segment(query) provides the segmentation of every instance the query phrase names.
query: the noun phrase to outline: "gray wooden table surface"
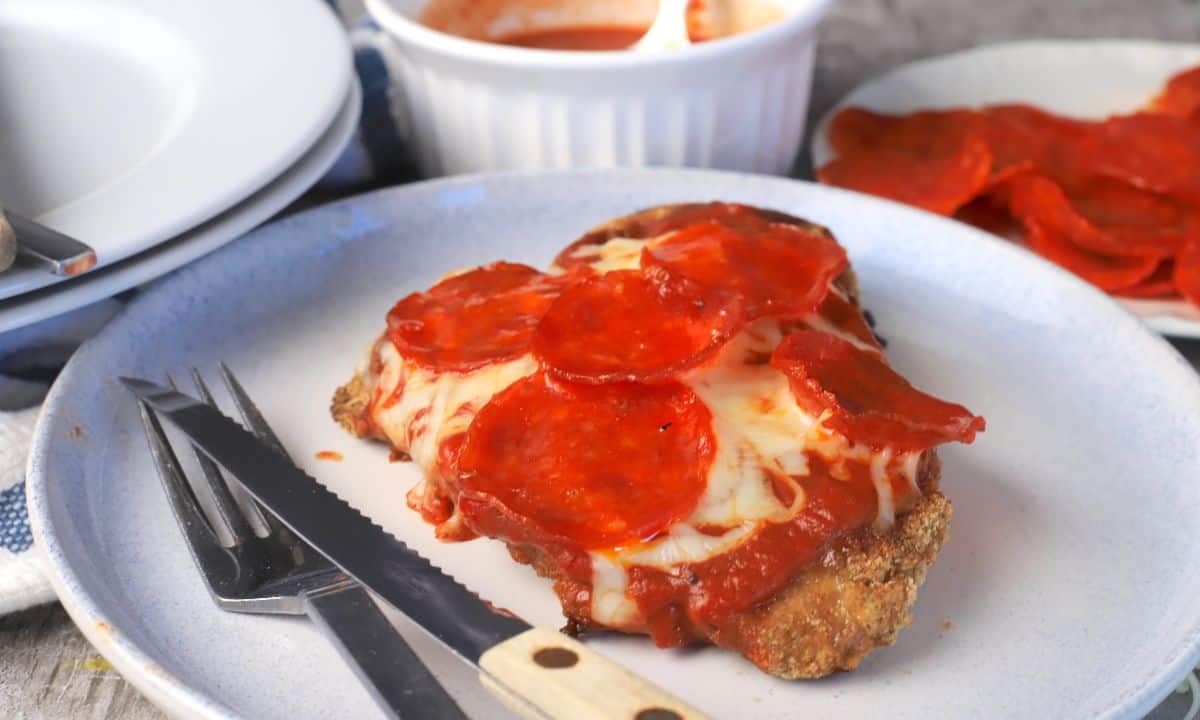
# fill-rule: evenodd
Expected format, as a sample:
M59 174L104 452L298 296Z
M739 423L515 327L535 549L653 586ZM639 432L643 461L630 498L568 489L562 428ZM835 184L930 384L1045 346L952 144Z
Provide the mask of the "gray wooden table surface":
M887 69L910 60L995 41L1039 37L1113 37L1189 41L1200 39L1200 21L1195 0L838 0L822 29L810 116L812 121L855 85ZM0 720L54 720L95 719L147 720L164 716L124 681L81 635L57 603L0 618ZM1186 713L1191 696L1174 693L1151 717L1157 720L1176 720ZM1200 369L1200 344L1187 343L1177 346Z

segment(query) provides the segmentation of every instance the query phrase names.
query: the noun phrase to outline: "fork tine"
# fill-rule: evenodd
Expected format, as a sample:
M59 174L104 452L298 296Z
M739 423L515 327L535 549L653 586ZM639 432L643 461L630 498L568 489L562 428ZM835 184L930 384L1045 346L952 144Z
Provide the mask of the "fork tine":
M241 384L224 362L219 362L219 370L222 378L246 424L258 438L271 446L281 454L291 460L286 450L259 410L256 404L251 400Z
M231 497L218 467L205 455L193 446L193 452L206 482L198 490L196 484L190 485L199 505L205 510L211 527L221 543L227 547L240 544L253 535L253 530L240 511L235 499ZM168 372L166 379L169 386L173 389L178 389L172 376Z
M221 547L221 540L207 522L199 507L198 502L180 467L178 460L158 420L145 403L139 401L139 410L155 466L177 520L194 554L198 557Z
M219 373L247 427L262 441L290 460L290 456L278 438L244 388L224 362L218 362ZM261 515L274 533L289 532L270 512L262 512L259 507Z
M218 511L230 525L240 542L255 534L267 534L270 528L254 500L240 484L227 482L219 467L203 453L197 450L195 454L216 501ZM202 401L215 409L220 409L199 372L194 367L191 372L193 382Z
M229 505L228 493L221 492L223 485L219 470L210 459L193 446L192 450L205 478L206 483L190 480L181 472L181 476L188 484L199 508L220 543L227 548L237 545L253 534L235 505ZM166 373L166 382L171 389L178 389L175 381L170 373Z

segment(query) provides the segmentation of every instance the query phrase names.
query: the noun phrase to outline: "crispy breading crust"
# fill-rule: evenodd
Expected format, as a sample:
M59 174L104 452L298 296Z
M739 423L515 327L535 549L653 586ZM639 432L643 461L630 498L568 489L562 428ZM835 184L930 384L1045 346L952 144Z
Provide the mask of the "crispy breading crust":
M810 679L855 669L871 650L893 644L900 631L912 623L910 611L926 573L946 538L952 510L949 501L937 490L941 464L933 450L926 452L918 474L923 496L884 533L869 531L847 538L825 553L821 564L796 577L770 601L735 615L730 624L713 630L697 640L737 651L768 673L786 679ZM562 598L569 630L581 633L604 628L585 617L587 603L579 601L581 588L559 574L556 564L538 548L526 545L509 545L510 555L518 562L532 565L540 576L554 580L556 593Z
M952 511L949 501L937 490L940 479L940 463L934 451L925 453L917 478L923 493L912 508L899 516L891 530L883 533L865 532L846 540L825 554L820 565L798 576L771 601L737 615L730 625L720 628L707 639L717 645L740 652L766 672L789 679L821 677L839 671L853 670L872 649L892 644L900 631L911 623L910 611L929 565L933 562L945 539ZM357 437L372 436L364 416L370 392L359 374L335 393L331 407L334 419ZM533 565L539 574L559 584L564 582L555 565L530 546L513 547L509 549L515 560ZM564 607L572 627L597 627L582 617L573 617L572 607ZM576 597L576 589L564 586L558 594L566 598Z
M731 628L722 629L713 639L715 644L737 650L769 674L789 679L821 677L839 671L853 670L872 649L893 644L900 630L912 623L910 611L928 569L945 541L952 511L949 501L937 489L941 466L934 451L927 452L920 480L924 493L908 512L898 517L890 532L865 534L827 553L821 565L799 576L771 602L737 616Z
M333 419L354 436L361 438L369 437L370 433L366 425L368 421L367 414L371 396L366 382L360 373L356 372L352 379L344 385L337 388L331 402L331 412Z

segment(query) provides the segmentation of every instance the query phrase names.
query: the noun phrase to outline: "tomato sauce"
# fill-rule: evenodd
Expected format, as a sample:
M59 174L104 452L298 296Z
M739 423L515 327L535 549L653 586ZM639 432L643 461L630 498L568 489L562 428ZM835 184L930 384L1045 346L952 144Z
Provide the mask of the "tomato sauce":
M823 553L846 535L871 525L877 513L877 497L868 465L850 462L835 471L819 456L809 453L810 475L797 479L805 493L805 507L792 521L767 525L738 547L704 562L674 568L669 572L640 565L629 569L628 595L634 599L646 620L648 632L660 647L682 646L709 634L704 630L728 625L732 615L770 599L790 582L800 570L815 563Z
M645 33L648 28L627 26L577 26L525 31L501 37L495 41L500 44L528 48L554 50L585 51L615 51L627 49L638 41Z

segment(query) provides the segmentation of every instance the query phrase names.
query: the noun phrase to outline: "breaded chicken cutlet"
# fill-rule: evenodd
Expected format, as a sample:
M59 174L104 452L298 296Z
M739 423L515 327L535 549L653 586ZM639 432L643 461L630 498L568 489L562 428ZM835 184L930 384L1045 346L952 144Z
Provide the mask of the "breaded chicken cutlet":
M972 440L984 420L913 388L890 368L862 311L846 254L826 229L781 213L727 203L657 207L603 224L566 248L546 274L523 265L496 263L456 274L397 303L358 373L334 394L332 414L351 434L388 443L416 463L425 477L408 498L444 541L488 536L505 542L512 556L552 581L570 628L646 634L662 647L708 643L737 651L768 673L786 678L813 678L855 668L873 648L890 644L908 623L918 589L946 537L952 507L940 491L936 444Z

